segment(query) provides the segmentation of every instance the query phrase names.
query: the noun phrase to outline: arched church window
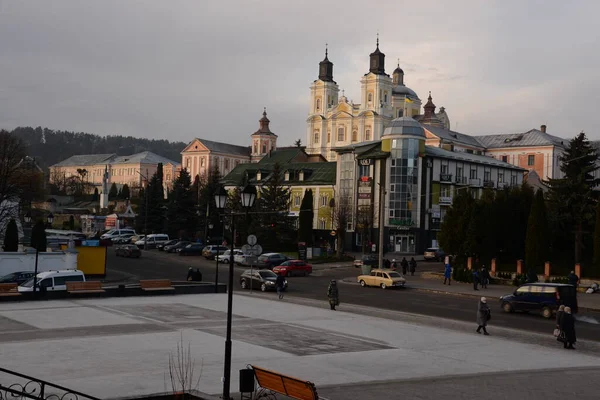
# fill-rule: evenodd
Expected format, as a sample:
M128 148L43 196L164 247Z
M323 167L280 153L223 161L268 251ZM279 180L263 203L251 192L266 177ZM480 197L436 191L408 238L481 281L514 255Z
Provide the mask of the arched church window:
M367 101L370 102L374 101L373 100L373 95L372 93L368 93L368 97Z
M328 131L327 136L327 143L331 143L331 133L332 132Z
M352 140L353 142L357 142L358 140L358 133L355 129L352 133Z
M255 154L258 153L258 145L256 141L254 144L254 152Z
M318 130L314 132L314 136L313 140L315 144L319 143L319 132Z
M316 102L316 110L320 110L321 106L321 99L317 99Z
M384 103L387 103L388 99L388 94L386 91L384 94Z
M366 141L370 141L371 139L371 131L370 129L366 129L365 132L365 139Z
M403 115L403 111L404 110L400 109L398 111L398 118L402 117Z
M262 152L263 154L267 153L267 146L265 142L262 146Z
M345 128L342 127L338 128L338 133L337 140L338 142L342 142L345 141L345 134L344 129Z

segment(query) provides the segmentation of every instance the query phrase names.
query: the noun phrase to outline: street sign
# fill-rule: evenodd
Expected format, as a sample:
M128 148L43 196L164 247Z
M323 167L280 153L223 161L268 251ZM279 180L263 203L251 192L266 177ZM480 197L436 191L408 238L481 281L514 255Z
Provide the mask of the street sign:
M248 245L253 246L257 244L257 237L254 235L250 235L247 237L247 241Z
M259 256L262 252L263 248L259 245L255 245L253 246L246 244L247 245L243 245L241 249L244 254L246 255Z

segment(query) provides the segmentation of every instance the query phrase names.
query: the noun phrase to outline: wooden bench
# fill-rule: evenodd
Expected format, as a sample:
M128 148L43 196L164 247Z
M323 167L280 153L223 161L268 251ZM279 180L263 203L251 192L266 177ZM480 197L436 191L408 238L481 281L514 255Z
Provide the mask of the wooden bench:
M155 280L140 280L140 286L142 290L147 291L171 291L175 290L170 280L161 280L157 279Z
M67 282L66 285L68 293L73 294L80 294L87 293L85 294L96 293L103 293L106 291L102 287L102 283L99 281L87 281L83 282Z
M311 382L295 378L269 370L257 367L252 365L259 388L259 392L263 392L268 391L284 395L294 399L303 400L319 400L319 398L315 385Z
M21 293L17 291L18 284L14 283L2 283L4 284L0 284L0 297L12 297L21 296Z

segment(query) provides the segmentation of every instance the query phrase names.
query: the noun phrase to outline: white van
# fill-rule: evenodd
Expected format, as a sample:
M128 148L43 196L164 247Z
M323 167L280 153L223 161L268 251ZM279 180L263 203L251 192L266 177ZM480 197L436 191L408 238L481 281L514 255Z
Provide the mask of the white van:
M122 235L136 235L136 233L134 229L128 228L124 228L126 229L112 229L100 236L100 239L112 239L118 237Z
M134 244L140 248L144 248L147 242L147 248L156 248L157 245L166 243L170 240L168 234L149 234L141 240L136 241Z
M85 276L82 271L73 269L74 270L68 270L50 271L38 273L37 278L37 284L38 290L55 291L67 291L66 282L85 282ZM18 292L33 292L34 281L33 278L18 286Z

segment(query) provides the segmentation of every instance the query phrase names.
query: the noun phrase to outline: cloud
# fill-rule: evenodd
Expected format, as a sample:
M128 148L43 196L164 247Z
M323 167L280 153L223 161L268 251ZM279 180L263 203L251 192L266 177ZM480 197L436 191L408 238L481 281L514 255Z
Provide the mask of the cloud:
M405 83L425 99L431 89L436 106L445 106L454 125L466 133L477 134L526 130L547 122L549 132L568 137L584 128L591 138L600 138L600 117L588 106L598 104L600 55L595 51L600 41L595 19L600 7L594 2L579 2L577 7L558 1L461 1L429 3L348 0L343 3L308 0L293 3L276 0L237 1L155 0L38 1L30 0L0 0L0 128L30 125L103 134L119 134L187 141L194 137L249 144L249 135L256 130L263 107L267 107L271 124L283 146L305 136L310 84L316 78L326 42L334 68L334 78L350 99L360 103L360 78L368 69L368 55L374 50L376 31L380 34L380 48L386 55L388 74L394 69L398 58L405 73Z

